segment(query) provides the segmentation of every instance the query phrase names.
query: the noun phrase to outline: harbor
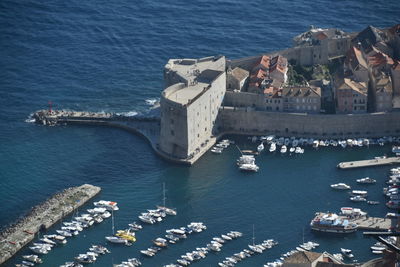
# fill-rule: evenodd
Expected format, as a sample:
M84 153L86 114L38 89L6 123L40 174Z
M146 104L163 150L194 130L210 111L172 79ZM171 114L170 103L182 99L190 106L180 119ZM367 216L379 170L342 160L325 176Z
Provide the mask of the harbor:
M380 166L389 165L400 164L400 157L380 157L378 158L366 160L353 161L345 162L340 162L337 166L338 168L343 169L347 169L358 168L367 167Z
M44 202L32 208L30 212L24 217L4 230L0 234L1 238L0 247L0 264L4 263L4 262L35 238L35 236L39 231L43 231L49 228L57 222L84 204L99 193L101 189L99 187L88 184L85 184L80 186L67 188L61 192L54 195Z

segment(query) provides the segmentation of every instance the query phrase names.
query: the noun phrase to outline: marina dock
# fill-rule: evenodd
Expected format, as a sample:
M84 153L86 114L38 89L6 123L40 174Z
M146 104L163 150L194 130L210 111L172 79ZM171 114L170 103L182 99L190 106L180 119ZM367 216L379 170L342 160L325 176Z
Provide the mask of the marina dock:
M0 265L11 257L23 247L33 240L36 234L41 230L45 230L84 204L100 192L101 188L89 184L85 184L80 186L68 188L54 195L42 203L32 208L30 212L26 216L2 231L0 234Z
M372 217L363 217L351 219L349 219L345 216L338 216L342 219L348 219L350 222L355 223L358 225L358 229L363 230L385 231L387 231L393 226L396 224L395 220L390 219L386 218Z
M400 164L400 157L389 157L387 158L380 158L367 160L353 161L346 162L342 162L337 165L338 168L343 169L347 169L365 167L379 166L396 164Z

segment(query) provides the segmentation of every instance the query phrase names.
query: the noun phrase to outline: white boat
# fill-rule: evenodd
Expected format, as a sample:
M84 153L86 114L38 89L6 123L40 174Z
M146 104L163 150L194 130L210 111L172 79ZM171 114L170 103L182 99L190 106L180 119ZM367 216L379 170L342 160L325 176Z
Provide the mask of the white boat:
M393 146L392 148L392 152L396 154L399 154L400 152L400 146Z
M378 201L367 201L367 204L372 205L377 205L381 203Z
M120 237L114 236L106 236L105 239L110 242L112 243L123 244L127 244L128 242L129 241Z
M264 146L262 142L259 146L258 144L257 150L259 153L263 151L264 150Z
M223 150L223 148L213 147L211 150L212 153L217 154L221 154Z
M173 215L173 216L177 215L177 213L175 209L170 208L166 207L166 198L165 183L163 183L163 205L161 206L157 206L157 210L158 209L168 215Z
M376 180L369 177L364 177L366 178L357 179L357 181L356 179L357 183L364 184L372 184L376 183Z
M138 217L142 222L150 224L154 224L156 221L155 219L150 216L143 215L139 215Z
M348 249L341 248L341 253L346 257L350 259L355 257L354 256L352 253L352 250Z
M271 143L271 145L269 149L270 152L272 152L276 151L276 144L275 143Z
M348 185L344 183L336 183L338 184L334 184L330 185L331 188L341 190L347 190L352 188Z
M350 196L350 200L354 202L362 202L366 201L366 198L363 197L359 195L351 197Z
M319 144L319 141L318 140L314 140L312 144L313 148L318 148Z
M255 164L255 159L254 155L242 155L237 161L237 165L246 164Z
M359 196L366 197L368 193L367 191L363 190L352 190L350 193L350 195L355 196Z
M117 207L117 202L102 200L101 200L97 202L92 203L97 207L103 207L110 211L114 211L119 210L118 205Z
M32 254L33 255L24 255L22 256L24 259L34 263L42 263L42 260L38 257L40 256L36 255Z
M295 152L296 148L295 147L291 147L289 150L290 154L291 153Z
M359 216L363 216L367 215L367 212L365 212L358 208L346 207L342 207L341 209L341 213L342 215Z
M283 145L280 150L280 153L286 153L287 152L287 148L286 145Z
M240 170L245 171L257 172L259 169L259 167L255 164L241 164L239 167Z

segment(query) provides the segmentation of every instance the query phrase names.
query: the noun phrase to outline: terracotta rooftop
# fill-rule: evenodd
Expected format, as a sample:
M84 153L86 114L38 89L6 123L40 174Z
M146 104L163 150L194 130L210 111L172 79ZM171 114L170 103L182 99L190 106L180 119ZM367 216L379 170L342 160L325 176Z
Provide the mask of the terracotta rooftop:
M280 55L279 55L272 58L270 64L270 72L272 72L276 70L280 71L280 72L284 73L287 71L287 67L288 63L286 58Z
M372 51L370 55L369 57L368 55L368 63L373 66L378 66L387 64L391 65L395 64L394 63L393 59L381 51L379 51L376 47L372 46Z
M258 70L256 69L261 68L265 70L267 70L268 69L270 64L270 60L269 56L264 55L260 57L257 61L253 68L252 72Z
M353 264L343 264L332 262L327 262L319 261L321 262L317 262L316 267L347 267L356 266Z
M319 258L322 254L320 253L305 251L299 252L301 251L298 252L293 254L287 258L285 259L284 263L299 264L305 264L314 262L315 260Z
M250 77L251 82L257 82L266 78L266 76L267 72L262 69L258 69L256 72L252 73L252 75Z
M367 84L364 82L357 82L352 80L348 78L344 78L343 80L338 81L338 85L339 84L341 85L337 87L338 90L345 89L352 89L363 95L367 95Z
M352 46L348 52L346 59L346 63L351 65L352 69L354 69L359 65L366 69L368 68L368 67L367 63L359 49L353 46Z

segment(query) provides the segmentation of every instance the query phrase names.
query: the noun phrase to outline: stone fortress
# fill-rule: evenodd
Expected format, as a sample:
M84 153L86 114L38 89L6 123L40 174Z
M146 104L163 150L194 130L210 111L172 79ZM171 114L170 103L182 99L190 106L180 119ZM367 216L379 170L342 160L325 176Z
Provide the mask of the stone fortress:
M358 33L346 33L337 29L322 29L313 27L308 31L294 38L294 47L284 50L263 55L235 60L228 60L223 56L208 57L199 59L170 59L164 69L165 88L161 94L160 107L160 134L157 146L158 153L172 160L192 164L212 146L222 134L235 134L292 136L314 138L341 138L395 136L400 135L400 24L387 29L380 30L370 26ZM311 69L312 79L306 79L292 69L298 67ZM334 106L334 111L329 114L321 107L329 102ZM327 70L333 66L334 72Z

